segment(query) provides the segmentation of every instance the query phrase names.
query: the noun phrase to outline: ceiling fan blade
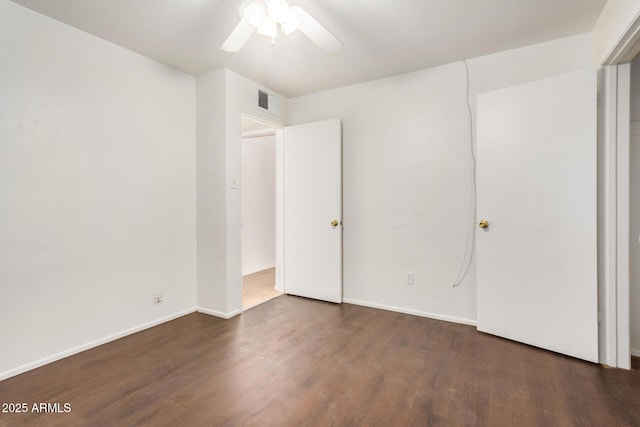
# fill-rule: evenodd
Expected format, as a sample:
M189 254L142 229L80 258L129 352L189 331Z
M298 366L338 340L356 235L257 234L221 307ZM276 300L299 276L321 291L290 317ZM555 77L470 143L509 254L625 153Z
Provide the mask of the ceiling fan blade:
M250 25L246 19L242 18L241 20L230 34L220 48L224 51L231 52L238 52L255 32L256 28Z
M299 30L312 41L325 51L331 53L335 52L342 48L343 43L334 36L307 12L299 6L292 6L291 11L297 16L300 21L300 25Z

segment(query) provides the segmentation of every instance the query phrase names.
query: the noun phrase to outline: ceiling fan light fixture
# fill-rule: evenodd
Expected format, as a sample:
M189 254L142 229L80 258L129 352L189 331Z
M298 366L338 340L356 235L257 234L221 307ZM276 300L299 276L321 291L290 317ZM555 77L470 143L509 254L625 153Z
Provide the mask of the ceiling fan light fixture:
M300 20L293 12L287 3L283 0L254 0L244 9L242 14L245 20L253 27L257 29L257 33L274 39L278 34L279 30L286 36L296 31L300 25Z
M242 18L221 46L222 50L228 52L238 52L251 36L256 32L271 39L271 44L275 46L275 40L279 33L287 36L298 30L319 47L329 53L333 53L342 48L343 44L307 12L299 6L290 7L285 0L252 0L241 12Z
M263 19L257 30L258 34L270 37L277 35L277 25L270 17L266 16Z
M252 27L259 28L261 24L267 15L267 6L263 0L255 0L246 7L243 11L243 16Z
M299 28L301 23L299 19L290 9L288 13L285 20L282 25L282 33L286 36L294 32Z
M282 24L285 20L289 12L289 7L284 0L265 0L267 4L267 8L268 14L273 21L277 23Z

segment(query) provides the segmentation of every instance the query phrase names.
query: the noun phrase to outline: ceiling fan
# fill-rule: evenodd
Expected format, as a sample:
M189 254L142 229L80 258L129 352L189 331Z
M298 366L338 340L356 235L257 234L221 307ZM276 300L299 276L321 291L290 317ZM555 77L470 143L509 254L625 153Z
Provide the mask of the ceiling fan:
M344 45L307 12L299 6L289 6L285 0L252 0L242 11L242 17L240 21L222 45L221 49L228 52L238 52L256 31L260 34L271 38L272 46L279 34L288 35L299 30L308 38L322 49L330 53L338 50Z

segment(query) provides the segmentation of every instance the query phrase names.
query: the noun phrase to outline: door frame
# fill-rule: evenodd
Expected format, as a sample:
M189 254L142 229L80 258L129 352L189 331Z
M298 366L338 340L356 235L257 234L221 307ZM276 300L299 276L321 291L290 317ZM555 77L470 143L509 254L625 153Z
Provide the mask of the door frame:
M640 50L640 16L636 16L609 55L600 63L599 76L599 186L601 185L599 205L599 258L600 362L604 364L625 369L631 369L630 340L630 241L629 230L630 224L629 211L630 201L629 180L630 128L630 62Z

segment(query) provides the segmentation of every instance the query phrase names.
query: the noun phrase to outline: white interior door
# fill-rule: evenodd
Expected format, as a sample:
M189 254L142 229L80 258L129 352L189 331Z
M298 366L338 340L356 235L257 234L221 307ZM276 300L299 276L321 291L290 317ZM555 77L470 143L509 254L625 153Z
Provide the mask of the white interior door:
M341 123L339 119L329 120L284 128L283 170L284 178L284 293L338 303L342 302L342 152Z
M478 292L477 296L478 330L594 362L598 360L597 300L596 155L596 70L582 70L483 94L478 97L477 148L478 220L487 219L489 227L478 230L477 249Z

